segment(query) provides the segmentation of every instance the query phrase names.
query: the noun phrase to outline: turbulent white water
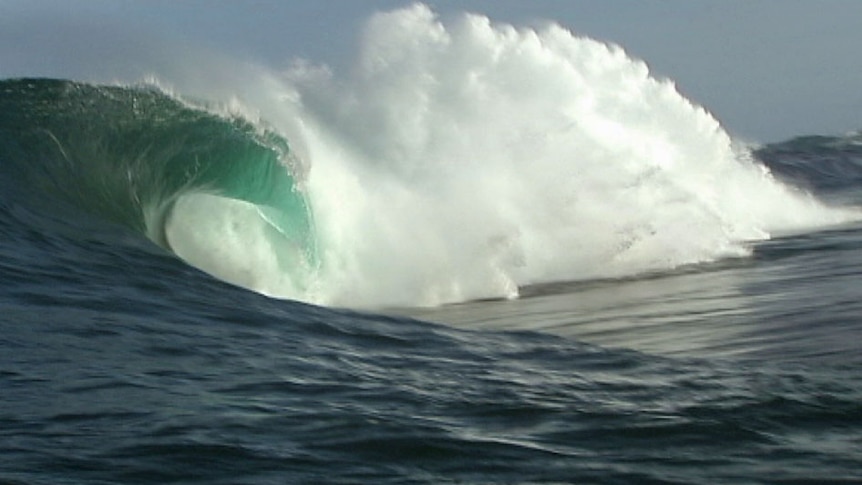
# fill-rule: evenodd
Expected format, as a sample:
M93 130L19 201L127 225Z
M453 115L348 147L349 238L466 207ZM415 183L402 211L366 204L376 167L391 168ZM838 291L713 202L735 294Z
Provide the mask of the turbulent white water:
M539 30L494 24L480 15L466 15L444 24L423 4L375 16L367 22L354 70L342 77L323 67L299 62L286 73L263 75L241 95L244 109L253 108L285 133L310 168L304 186L314 211L322 262L311 289L298 292L261 252L267 243L247 235L225 247L242 256L196 258L203 267L217 274L242 274L236 281L270 294L322 303L367 306L396 305L433 305L476 298L517 296L519 286L538 282L627 275L747 254L746 242L768 238L771 232L838 222L847 216L775 181L765 168L752 162L708 112L681 96L671 81L652 78L645 63L629 58L621 48L577 36L555 24Z

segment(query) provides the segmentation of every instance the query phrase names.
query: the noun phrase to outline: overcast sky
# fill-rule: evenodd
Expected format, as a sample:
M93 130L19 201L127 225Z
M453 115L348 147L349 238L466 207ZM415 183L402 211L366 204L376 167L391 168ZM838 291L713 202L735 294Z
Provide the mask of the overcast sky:
M645 60L654 74L673 79L683 94L712 112L730 133L753 141L769 142L807 134L842 134L862 127L862 0L465 0L429 0L425 2L444 18L465 11L487 14L492 20L521 26L540 25L551 19L578 34L618 44L633 56ZM365 18L373 12L415 3L399 0L277 0L218 1L208 0L0 0L0 77L48 76L100 81L130 77L152 69L167 50L192 66L202 50L280 68L299 56L345 70L355 53L357 34Z

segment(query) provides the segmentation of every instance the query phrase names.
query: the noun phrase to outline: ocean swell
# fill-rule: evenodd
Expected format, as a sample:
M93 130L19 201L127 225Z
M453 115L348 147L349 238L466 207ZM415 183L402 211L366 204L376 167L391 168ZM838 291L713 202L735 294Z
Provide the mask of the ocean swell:
M199 99L232 104L243 116L152 87L90 85L68 81L11 80L0 83L4 170L32 187L140 232L187 261L223 279L271 295L318 303L363 307L434 305L480 298L515 298L526 284L627 276L750 254L750 245L779 231L803 230L858 217L856 211L830 208L802 190L779 181L746 148L734 142L709 112L680 95L671 81L652 77L646 63L630 58L620 47L583 38L556 24L537 29L492 23L487 17L466 14L444 22L428 7L419 5L375 15L367 23L352 70L343 75L303 60L285 71L244 68L232 88L221 78L210 86L179 86L176 90ZM291 149L301 147L303 166ZM172 72L158 76L170 83Z

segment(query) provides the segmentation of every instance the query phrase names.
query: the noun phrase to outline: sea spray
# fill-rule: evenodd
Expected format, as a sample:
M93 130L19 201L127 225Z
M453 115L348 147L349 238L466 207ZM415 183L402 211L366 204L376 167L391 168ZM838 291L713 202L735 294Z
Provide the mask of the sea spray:
M536 282L630 275L748 254L747 241L766 239L771 232L837 222L847 215L825 207L800 192L776 182L768 171L734 146L731 139L709 113L680 95L671 81L652 78L645 63L629 58L621 48L576 36L556 24L538 30L495 24L480 15L466 15L444 24L423 4L373 16L365 28L355 69L344 79L303 64L288 73L289 83L298 91L305 114L303 135L312 167L308 184L318 225L323 261L319 299L351 305L431 305L477 298L518 296L518 287Z

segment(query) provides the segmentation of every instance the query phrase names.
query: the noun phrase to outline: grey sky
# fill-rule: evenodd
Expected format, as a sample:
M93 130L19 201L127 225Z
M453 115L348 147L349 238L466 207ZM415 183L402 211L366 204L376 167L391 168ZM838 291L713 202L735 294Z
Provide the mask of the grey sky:
M731 134L758 141L775 141L802 134L838 134L862 128L862 67L859 50L862 45L862 1L854 0L467 0L427 0L443 18L464 10L486 14L496 21L528 26L554 20L576 33L621 45L633 56L645 60L655 74L673 79L682 93L715 114ZM258 0L236 1L186 0L0 0L0 77L51 76L90 80L124 79L145 72L157 72L165 51L173 51L172 62L195 63L195 56L206 50L279 68L298 57L328 64L337 70L349 67L359 28L369 13L414 3L400 0Z

